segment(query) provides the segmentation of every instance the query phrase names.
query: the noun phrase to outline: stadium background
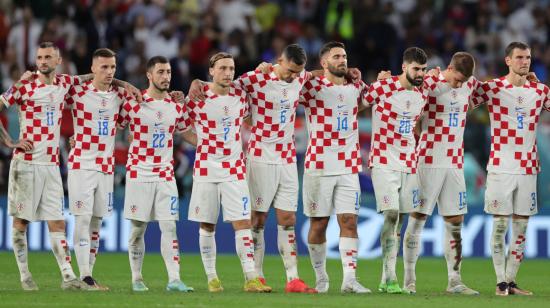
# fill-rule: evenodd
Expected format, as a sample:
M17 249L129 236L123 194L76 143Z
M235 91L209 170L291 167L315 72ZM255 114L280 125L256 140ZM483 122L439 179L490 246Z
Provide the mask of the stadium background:
M298 42L308 53L308 69L318 68L317 50L329 39L346 42L350 67L359 67L366 82L371 82L379 70L390 68L394 75L400 73L401 55L404 48L415 45L424 48L429 55L429 67L444 66L455 51L466 50L475 55L477 63L476 76L484 80L505 74L503 49L511 41L527 41L532 47L532 69L542 82L549 83L550 50L547 46L550 33L550 4L548 0L525 1L357 0L259 0L255 1L235 0L132 1L52 0L14 1L0 0L0 87L3 93L27 69L32 68L37 42L53 41L60 47L63 59L59 73L84 74L89 72L92 51L100 47L109 47L117 52L117 78L129 81L139 88L146 88L145 62L150 56L163 55L170 59L173 71L171 89L187 92L190 81L196 78L207 79L208 57L218 51L228 51L236 57L237 75L252 69L261 61L273 62L287 43ZM486 108L479 108L469 114L465 136L465 170L470 213L467 217L463 233L464 256L490 256L489 237L491 230L491 218L482 213L486 165L491 141ZM538 196L540 215L532 219L528 231L526 257L550 257L550 115L544 112L539 128L538 145L543 172L539 175ZM126 251L129 224L120 216L123 204L125 163L128 145L124 134L118 134L116 147L115 214L103 223L101 251ZM198 253L198 225L186 221L188 201L191 191L194 148L180 142L175 147L176 171L180 195L181 220L178 231L183 253ZM361 174L362 206L359 226L360 240L359 257L375 258L382 254L378 240L382 219L375 211L372 183L367 170ZM11 250L11 221L6 212L6 195L10 150L0 147L0 250ZM423 234L423 255L442 256L443 221L438 216L431 220ZM47 233L44 223L30 225L29 246L31 250L49 250ZM302 174L307 138L303 116L303 109L299 109L296 130L299 173ZM370 147L370 110L360 115L360 142L365 163ZM229 225L220 224L217 233L218 250L222 253L233 253L233 233ZM17 138L19 131L16 108L11 108L0 115L13 138ZM66 113L63 120L61 158L65 163L67 158L67 139L72 133L70 114ZM276 231L274 218L271 214L266 230L267 253L276 253ZM334 220L329 227L329 256L338 257L338 228ZM299 207L298 217L299 251L305 253L304 241L307 223ZM157 225L150 227L147 236L147 250L159 250ZM72 218L67 214L69 235L71 239ZM64 162L61 171L65 181L67 171Z

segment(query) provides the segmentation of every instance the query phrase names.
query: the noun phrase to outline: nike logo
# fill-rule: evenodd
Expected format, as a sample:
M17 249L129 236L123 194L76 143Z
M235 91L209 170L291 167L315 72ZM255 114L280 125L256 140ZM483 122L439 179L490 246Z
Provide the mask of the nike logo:
M346 105L337 105L337 108L340 109L346 107Z
M154 123L154 126L157 127L161 126L163 124L161 123Z
M410 114L410 112L403 112L403 116L407 116L406 115Z
M450 105L453 106L451 105L455 105L459 102L451 102Z
M522 111L526 108L522 107L515 107L515 111L517 112Z
M100 109L98 112L100 113L98 114L102 114L108 111L104 109Z
M283 100L280 100L280 104L284 104L290 101L287 99Z
M230 117L224 117L223 119L222 117L222 122L225 122L230 120Z

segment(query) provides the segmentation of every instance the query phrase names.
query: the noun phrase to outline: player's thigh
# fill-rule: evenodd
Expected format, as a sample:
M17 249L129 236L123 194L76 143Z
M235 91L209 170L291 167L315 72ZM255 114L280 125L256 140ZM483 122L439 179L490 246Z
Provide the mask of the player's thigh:
M376 203L378 212L382 212L388 210L394 210L399 211L399 191L401 187L401 176L402 172L387 169L373 168L371 171L371 175L375 196Z
M250 211L250 196L248 186L246 180L240 180L236 181L220 182L220 201L222 208L224 222L231 222L245 220L250 220L251 216Z
M218 220L220 207L220 198L219 183L203 182L193 181L192 192L188 212L188 220L212 224L216 224Z
M280 175L278 184L278 188L274 198L273 203L274 208L281 210L294 212L297 211L299 186L297 167L296 164L282 164L284 165L279 165Z
M420 206L421 202L420 187L418 178L418 174L408 173L402 173L402 182L400 192L400 206L399 213L408 213L415 212Z
M353 214L358 215L360 207L360 193L361 193L358 174L348 174L339 176L334 190L334 196L333 200L336 214Z
M252 202L252 209L255 211L264 212L268 212L278 188L280 177L280 172L279 165L261 163L259 162L249 161L247 164L247 181Z
M465 215L467 212L467 204L466 187L463 169L446 169L446 175L438 202L438 210L440 215L445 216Z
M513 214L525 216L529 216L537 214L538 210L537 203L537 175L536 174L532 175L517 175L518 187L515 195L513 209Z
M15 217L34 222L36 209L38 205L39 196L35 196L35 171L33 165L17 160L12 160L10 164L8 187L8 206L9 214Z
M96 177L97 181L97 188L94 196L95 202L94 200L93 216L100 217L107 217L111 215L113 210L114 200L113 192L114 186L114 175L100 172L97 172Z
M64 200L64 194L62 181L59 168L58 166L36 166L38 167L37 171L44 180L43 189L41 193L40 204L38 205L37 214L38 220L64 220L63 212Z
M303 194L304 214L309 217L327 217L331 216L334 210L333 197L337 179L337 176L317 176L306 174L304 174L303 183Z
M155 189L156 183L146 182L126 181L125 189L124 210L124 217L127 219L148 222L153 219L153 206L155 194Z
M69 200L69 208L72 215L93 215L94 197L94 193L97 187L96 171L75 169L76 170L69 170L67 179Z
M179 220L179 202L177 186L175 181L166 181L162 182L156 182L156 191L154 203L154 220L161 221L175 221Z
M434 209L438 201L445 177L446 171L448 169L424 168L418 168L418 177L420 189L420 205L413 211L420 213L428 215L432 215Z
M516 175L508 174L500 174L489 172L486 181L485 202L484 209L486 213L493 215L509 215L513 214L513 196L516 189L517 182L515 178Z

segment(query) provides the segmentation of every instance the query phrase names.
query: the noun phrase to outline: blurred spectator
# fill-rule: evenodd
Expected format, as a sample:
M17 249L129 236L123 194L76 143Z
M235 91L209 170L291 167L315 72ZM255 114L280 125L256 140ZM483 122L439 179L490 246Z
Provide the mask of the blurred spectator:
M15 13L15 18L16 22L10 31L8 38L8 46L15 48L17 59L17 63L21 69L26 69L34 64L34 58L42 29L42 23L34 18L33 12L30 6L25 6L21 9L17 9Z

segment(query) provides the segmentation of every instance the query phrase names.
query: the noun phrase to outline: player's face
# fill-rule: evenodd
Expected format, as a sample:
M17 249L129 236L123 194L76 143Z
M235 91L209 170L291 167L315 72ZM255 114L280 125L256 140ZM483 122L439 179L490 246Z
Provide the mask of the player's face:
M290 60L286 59L286 57L282 56L278 59L278 63L280 66L280 78L284 81L288 83L294 82L292 81L299 76L299 75L303 70L305 66L305 64L299 65Z
M518 48L514 48L512 52L511 56L506 56L505 60L511 72L521 76L526 76L529 72L531 60L531 56L530 49L523 50Z
M344 77L347 72L347 55L345 49L336 47L331 49L326 54L323 58L322 63L321 63L324 69L328 69L329 72L337 77Z
M149 80L150 84L151 84L159 91L163 92L168 90L170 85L171 77L171 67L169 63L157 63L147 72L147 76Z
M461 73L453 69L450 72L449 76L450 76L448 80L447 81L452 88L458 88L462 87L463 83L467 81L468 79Z
M404 63L403 65L403 69L405 72L407 80L414 86L418 86L422 85L426 71L427 68L427 64L418 64L418 63L414 61L410 63Z
M92 71L94 75L94 79L104 84L111 84L113 80L116 69L116 61L115 57L98 57L93 59L92 66Z
M208 70L210 74L213 78L213 82L218 85L222 87L229 87L233 80L235 72L235 66L233 58L224 58L215 62L214 66Z
M61 64L61 58L59 55L59 51L51 47L46 48L38 48L36 56L36 63L37 68L42 74L47 75L55 71L57 65Z

